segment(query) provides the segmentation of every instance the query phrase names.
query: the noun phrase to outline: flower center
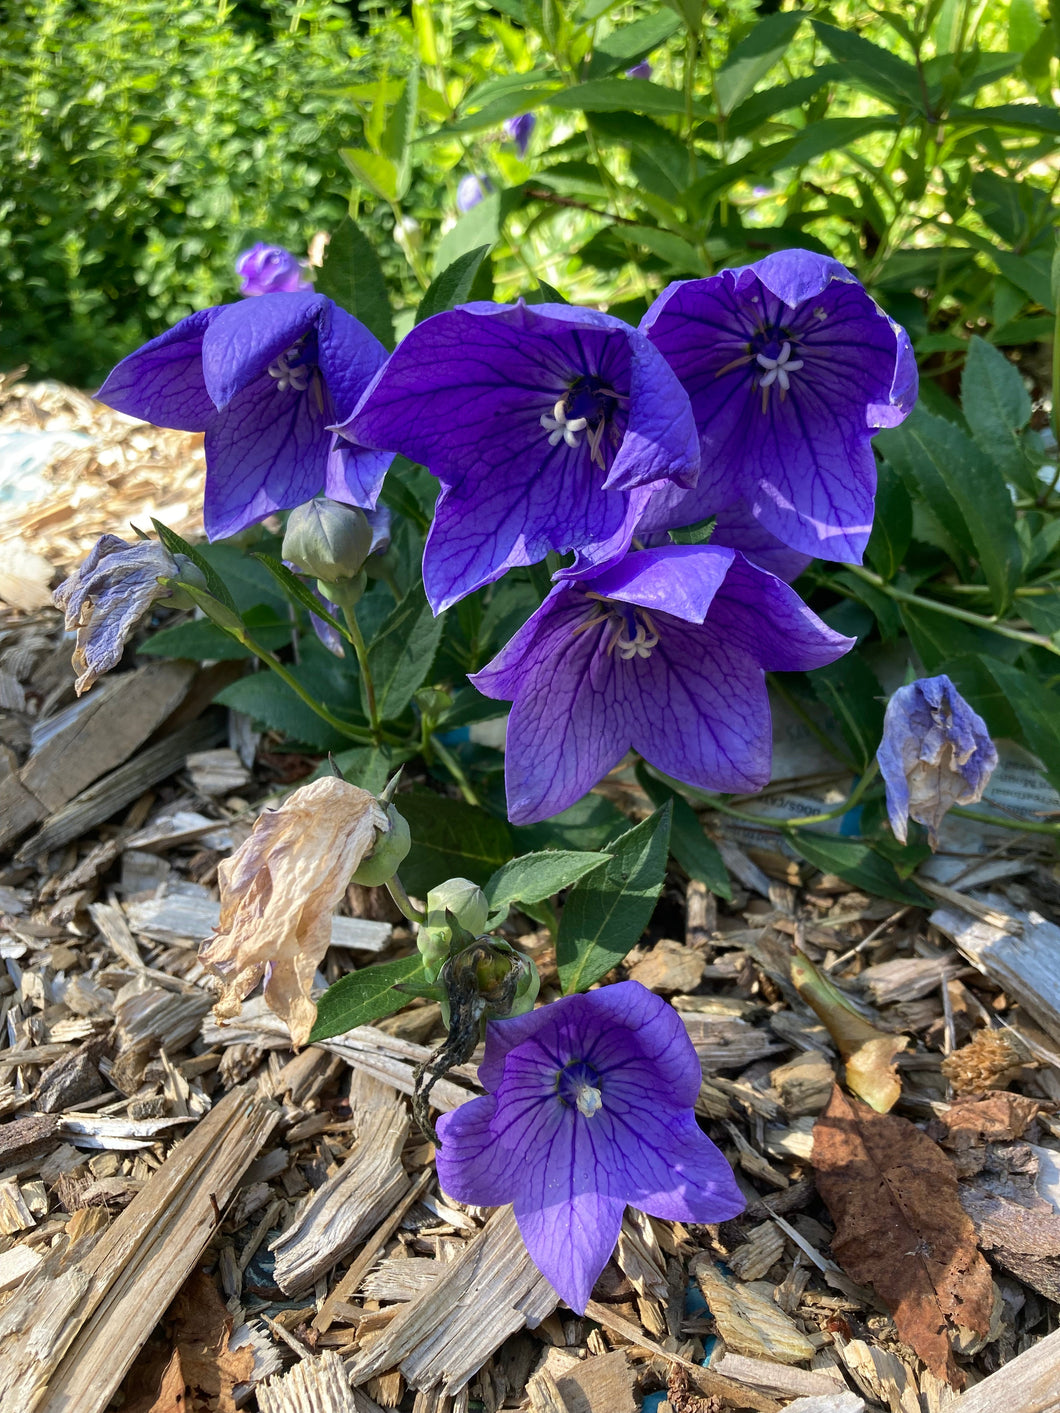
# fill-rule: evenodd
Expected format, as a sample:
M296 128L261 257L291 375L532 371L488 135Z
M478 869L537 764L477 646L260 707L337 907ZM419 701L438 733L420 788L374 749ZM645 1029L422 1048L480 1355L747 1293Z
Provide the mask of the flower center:
M659 633L648 612L643 608L609 600L590 591L585 595L594 601L590 616L573 630L574 636L600 625L607 624L609 629L608 657L617 652L621 659L629 661L635 658L648 659L659 642Z
M787 330L777 326L770 328L760 327L743 346L745 351L716 372L717 377L737 367L751 366L753 383L762 390L762 413L767 411L770 388L776 384L782 401L791 386L791 375L805 367L802 358L792 356L797 350L797 340L792 339Z
M562 1102L573 1108L589 1119L603 1107L603 1100L599 1086L600 1077L596 1070L586 1062L581 1060L571 1062L558 1072L556 1079L557 1092Z
M571 383L566 393L556 401L551 412L541 413L540 424L548 433L549 445L555 447L562 441L570 448L580 447L583 436L590 448L592 462L606 470L604 454L605 434L614 448L621 441L621 432L613 420L620 403L629 400L597 377L584 376Z

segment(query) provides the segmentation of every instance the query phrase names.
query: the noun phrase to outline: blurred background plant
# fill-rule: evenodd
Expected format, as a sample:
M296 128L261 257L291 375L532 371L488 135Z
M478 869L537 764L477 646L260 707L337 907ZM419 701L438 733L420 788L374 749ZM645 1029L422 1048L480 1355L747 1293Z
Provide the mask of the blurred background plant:
M318 231L335 235L316 283L391 344L417 320L468 298L561 298L596 305L635 322L663 286L795 245L829 252L847 264L911 334L922 371L921 407L902 427L881 434L878 518L865 567L813 565L798 585L827 620L869 648L807 677L778 679L774 686L855 772L870 770L886 696L876 666L886 656L950 675L995 733L1028 745L1060 789L1060 526L1055 412L1060 371L1055 240L1060 114L1054 100L1060 33L1058 0L908 0L875 10L861 0L734 0L716 8L699 1L448 0L444 3L199 3L195 0L33 0L5 12L0 143L3 164L0 362L90 385L121 355L193 309L237 296L232 258L258 238L303 254ZM453 753L437 738L497 710L463 684L545 592L543 566L473 595L436 625L416 605L417 653L395 709L421 714L427 751L461 772L497 767L469 746ZM382 633L394 595L419 595L417 557L433 506L433 479L399 460L383 495L395 517L392 588L366 594L363 611ZM225 700L310 746L337 746L283 683L259 674L231 687ZM303 646L298 665L307 695L342 700L344 666ZM265 614L280 643L285 612L260 574L238 607ZM167 629L152 646L171 652L209 629L200 624ZM860 816L868 834L883 820L879 791ZM218 546L210 557L236 573L236 548ZM833 713L838 730L820 732L822 710Z

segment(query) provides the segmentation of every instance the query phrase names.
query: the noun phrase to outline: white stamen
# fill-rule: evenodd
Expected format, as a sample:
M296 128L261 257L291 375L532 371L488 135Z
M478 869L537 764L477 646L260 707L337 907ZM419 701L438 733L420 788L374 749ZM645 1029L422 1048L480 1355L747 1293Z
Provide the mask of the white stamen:
M772 358L762 353L757 354L756 361L764 371L759 384L763 392L763 412L767 404L767 389L775 383L780 387L782 394L790 389L790 374L803 368L805 362L800 359L791 359L791 343L785 340L777 357Z
M579 1112L587 1117L591 1117L604 1106L600 1090L584 1083L578 1089L576 1100L576 1106Z
M644 609L638 609L636 613L637 628L634 636L631 640L628 635L628 626L623 618L618 618L615 631L609 650L617 650L620 657L627 662L636 658L649 659L653 649L659 642L659 634Z
M290 347L277 359L268 366L268 373L277 383L277 391L284 392L290 388L297 392L306 392L313 369L309 365L301 364L291 367L289 360L298 355L301 347L297 344Z

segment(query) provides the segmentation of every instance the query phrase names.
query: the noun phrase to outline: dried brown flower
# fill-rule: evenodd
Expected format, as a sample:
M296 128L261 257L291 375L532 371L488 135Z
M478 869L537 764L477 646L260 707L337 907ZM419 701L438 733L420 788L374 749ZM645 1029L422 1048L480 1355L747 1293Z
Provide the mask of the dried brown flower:
M222 915L215 936L203 943L198 954L204 965L225 983L214 1013L223 1019L238 1014L243 1000L264 977L266 1003L287 1022L295 1046L306 1043L317 1012L311 994L312 978L330 942L332 915L354 870L375 844L377 832L388 828L385 810L371 793L334 777L324 777L294 791L279 808L259 815L251 835L232 857L218 865Z

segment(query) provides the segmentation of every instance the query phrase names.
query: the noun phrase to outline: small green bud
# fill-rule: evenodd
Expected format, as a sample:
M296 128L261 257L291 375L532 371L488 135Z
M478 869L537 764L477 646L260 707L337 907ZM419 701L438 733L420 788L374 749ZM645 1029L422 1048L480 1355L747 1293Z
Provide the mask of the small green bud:
M386 811L388 829L377 834L375 848L362 861L352 876L352 881L363 886L376 886L384 884L395 874L410 850L411 838L408 824L392 804L387 804Z
M204 592L208 591L206 578L202 572L188 556L178 553L173 558L178 570L178 578L172 581L168 602L171 607L182 610L195 608L195 600L181 585L186 585Z
M428 892L426 902L427 922L418 929L417 946L424 959L426 972L432 981L437 975L439 969L453 951L465 946L484 930L488 915L488 904L482 890L467 879L459 878L449 880Z
M372 530L363 510L319 497L293 510L289 516L282 546L282 557L294 565L302 572L328 584L340 583L359 574L371 550Z

